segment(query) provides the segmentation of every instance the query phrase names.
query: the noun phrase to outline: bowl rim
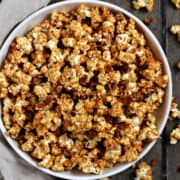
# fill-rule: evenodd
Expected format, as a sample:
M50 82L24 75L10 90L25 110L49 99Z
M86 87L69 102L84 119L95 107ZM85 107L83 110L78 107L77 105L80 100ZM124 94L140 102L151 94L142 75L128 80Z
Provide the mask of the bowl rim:
M166 125L171 105L172 89L172 77L168 61L164 52L159 42L155 36L147 26L138 18L134 15L123 8L119 6L112 3L96 0L91 0L90 2L86 0L69 0L67 1L63 1L52 4L42 8L34 12L28 16L23 19L8 36L4 41L2 44L0 51L0 62L3 61L2 57L3 51L6 47L9 42L7 41L12 38L11 37L15 35L21 27L21 26L30 22L33 18L38 16L42 13L52 9L53 12L53 9L59 7L59 12L61 8L61 6L73 4L90 4L96 6L96 5L101 6L105 6L116 11L122 12L124 14L128 17L132 18L136 23L140 25L143 30L143 31L147 33L158 48L158 50L162 57L162 61L164 66L166 69L169 79L169 81L167 89L167 98L168 100L166 108L167 108L163 119L159 129L159 133L161 134ZM62 172L54 172L48 169L43 168L34 163L24 155L21 149L15 146L12 139L6 135L6 130L2 121L1 119L0 124L0 128L3 135L6 140L15 152L23 159L31 165L36 168L50 175L61 178L77 180L87 179L91 180L105 177L114 175L123 171L129 168L130 167L145 156L152 148L157 141L154 141L148 144L146 148L139 154L138 159L132 162L128 163L126 163L123 168L122 166L120 169L116 169L110 168L113 169L109 172L107 172L102 174L94 175L86 175L81 177L61 173ZM0 106L0 110L1 112L1 108Z

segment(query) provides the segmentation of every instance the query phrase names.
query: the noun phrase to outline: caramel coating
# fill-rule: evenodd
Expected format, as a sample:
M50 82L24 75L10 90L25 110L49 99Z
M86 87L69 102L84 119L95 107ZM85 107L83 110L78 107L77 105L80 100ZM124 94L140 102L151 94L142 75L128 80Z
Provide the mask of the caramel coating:
M146 8L148 12L149 11L152 11L153 9L154 4L154 0L134 0L132 1L134 9L138 10L142 8Z
M180 0L171 0L171 1L175 6L177 9L180 9Z
M152 180L153 179L152 174L152 169L150 165L149 165L145 162L140 162L138 165L138 169L136 171L136 176L134 180Z
M92 173L99 174L103 172L104 168L113 166L119 162L129 162L135 160L142 151L146 143L153 141L159 138L154 112L161 105L168 82L168 76L163 73L163 67L161 62L155 58L147 44L144 35L136 28L136 24L133 20L126 17L120 13L115 14L105 7L100 8L81 5L75 10L68 13L62 12L55 12L50 17L39 24L35 25L31 31L23 37L18 37L14 39L0 72L0 96L3 105L2 110L4 124L10 137L14 139L19 143L22 150L30 154L33 158L37 160L38 165L56 171L61 171L70 170L76 168L85 173Z
M180 42L180 25L178 24L174 25L172 25L170 29L171 33L177 36L178 41Z

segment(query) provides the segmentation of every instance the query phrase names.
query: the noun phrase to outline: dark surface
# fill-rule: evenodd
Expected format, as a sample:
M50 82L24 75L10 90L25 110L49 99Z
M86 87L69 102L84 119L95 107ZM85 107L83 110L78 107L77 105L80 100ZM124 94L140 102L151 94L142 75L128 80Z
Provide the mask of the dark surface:
M167 55L168 60L171 67L173 78L173 93L179 105L180 103L180 95L179 91L180 87L180 70L177 70L175 67L176 62L180 61L180 44L177 40L173 35L169 33L169 28L171 25L180 23L180 10L177 10L172 3L168 0L155 0L155 4L154 8L152 12L148 12L145 10L138 10L140 11L133 10L131 2L133 0L106 0L107 2L111 2L118 5L123 8L131 12L142 20L146 18L152 18L152 23L148 26L155 35L160 42L165 51ZM175 127L178 122L178 119L172 122L168 122L167 126L162 135L162 139L158 141L149 153L145 156L143 160L149 163L153 160L158 160L158 165L153 168L153 180L180 180L180 143L173 145L169 145L169 132ZM112 180L134 180L134 174L135 170L133 168L129 168L129 169L115 176L111 177ZM57 0L52 0L51 3L59 2Z

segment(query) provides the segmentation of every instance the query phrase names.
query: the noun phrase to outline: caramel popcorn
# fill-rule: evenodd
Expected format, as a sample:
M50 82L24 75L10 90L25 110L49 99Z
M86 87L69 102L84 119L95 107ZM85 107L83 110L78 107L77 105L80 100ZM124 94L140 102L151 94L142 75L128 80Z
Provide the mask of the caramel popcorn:
M180 9L180 0L171 0L174 5L175 5L177 9Z
M180 62L177 62L176 65L177 68L180 69Z
M169 116L169 120L174 120L175 118L179 118L180 120L180 110L178 109L178 105L175 101L175 99L173 96L172 99L171 108Z
M153 179L152 175L152 171L151 166L144 162L140 162L138 165L138 169L136 171L136 176L135 180L152 180Z
M177 143L180 139L180 124L178 124L178 126L176 128L171 131L170 136L170 143L173 144L177 144Z
M171 33L175 35L177 35L178 41L180 41L180 25L179 24L177 25L172 25L170 29Z
M165 92L168 82L168 76L163 73L163 65L159 60L154 58L153 54L147 44L144 35L136 28L136 24L133 20L126 17L121 13L115 14L106 8L90 7L81 4L77 9L67 13L63 12L54 12L50 17L39 24L35 25L31 31L23 37L17 37L12 43L0 72L0 97L2 100L2 117L4 125L7 130L7 134L18 142L21 149L26 152L37 161L38 165L56 171L66 171L75 168L85 173L101 174L105 168L112 167L119 162L130 162L136 160L146 144L159 138L159 135L156 124L156 118L154 113L162 103ZM134 1L135 8L145 7L152 11L153 1ZM145 174L151 175L146 165L144 170L138 169L138 176L143 178ZM173 117L179 113L174 109L172 109Z
M154 0L133 0L132 4L133 2L133 7L138 10L142 8L146 8L148 11L152 11L153 9L154 4Z

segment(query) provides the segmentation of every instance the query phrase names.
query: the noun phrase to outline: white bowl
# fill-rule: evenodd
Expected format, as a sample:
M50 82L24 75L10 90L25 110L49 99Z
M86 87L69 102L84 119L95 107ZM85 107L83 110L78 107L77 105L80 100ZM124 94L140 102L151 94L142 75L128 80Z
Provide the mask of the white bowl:
M9 46L13 39L17 36L21 36L31 29L35 24L40 22L46 18L50 14L54 11L69 11L75 8L82 3L91 6L102 6L107 7L112 10L116 12L120 12L124 13L128 17L134 19L137 24L139 28L144 34L147 40L148 40L148 44L151 48L156 58L160 59L164 66L164 71L169 77L169 82L164 99L164 103L161 106L157 113L158 125L157 123L159 133L163 133L162 132L166 124L170 108L171 103L172 91L172 83L171 74L167 59L158 41L151 31L137 18L133 15L127 11L115 5L101 1L92 0L88 2L87 0L72 0L57 3L39 10L28 17L16 27L6 40L3 45L0 51L0 65L5 58L9 48ZM31 158L28 154L22 151L19 147L16 141L15 141L6 135L6 130L4 126L2 121L0 121L0 128L5 138L11 146L17 153L19 155L30 164L40 170L51 175L61 178L79 180L86 179L87 180L97 179L105 177L114 175L123 171L133 165L136 161L129 163L119 163L115 165L115 166L111 168L105 169L104 173L100 175L90 175L84 174L78 171L56 172L51 171L51 170L40 167L37 165L35 160ZM139 156L137 161L139 160L148 153L155 143L156 142L152 142L147 145L143 151Z

